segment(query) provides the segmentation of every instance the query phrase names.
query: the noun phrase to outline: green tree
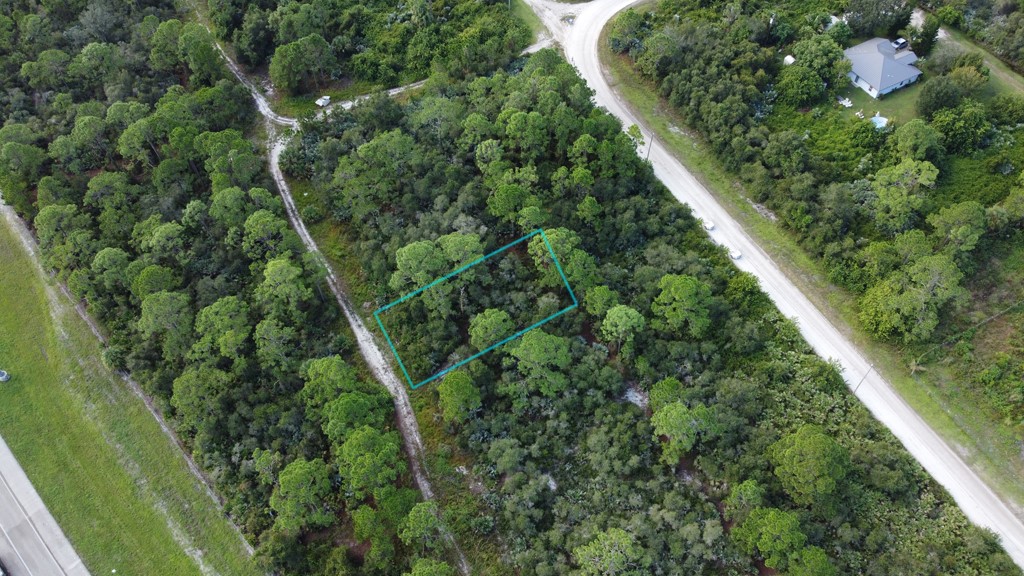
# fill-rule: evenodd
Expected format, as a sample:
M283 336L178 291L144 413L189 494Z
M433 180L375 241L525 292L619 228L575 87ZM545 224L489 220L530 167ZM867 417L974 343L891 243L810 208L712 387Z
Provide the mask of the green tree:
M904 269L898 271L868 290L860 300L860 319L867 329L878 338L897 336L906 342L921 341L931 336L938 324L939 313L945 306L962 301L967 295L960 283L964 276L948 254L936 254L921 258Z
M818 101L825 93L825 86L820 78L813 70L798 64L794 64L784 68L780 73L776 85L780 101L796 107L802 107Z
M315 528L329 526L336 520L327 503L331 488L328 467L322 459L307 460L303 458L298 458L287 465L279 474L278 484L270 498L270 506L276 512L275 526L288 533L296 533L308 528Z
M369 426L362 426L351 433L337 451L337 459L347 491L357 500L361 500L365 494L393 483L406 466L401 459L400 447L397 435L393 432L383 433Z
M281 374L291 371L293 360L293 356L297 351L296 344L298 334L294 327L283 324L275 318L266 318L257 324L253 336L256 347L256 355L261 366L268 370Z
M919 57L924 58L930 54L938 37L938 32L941 24L938 18L927 13L920 29L912 36L911 41L912 49Z
M458 370L447 373L438 387L439 401L443 417L448 423L460 423L464 421L472 414L481 408L482 403L480 391L474 385L470 376L463 371Z
M906 26L909 22L913 5L905 0L850 0L846 10L846 21L857 36L867 36L878 35L887 36Z
M502 310L488 308L471 318L469 332L471 345L478 350L483 350L499 342L505 338L512 335L514 331L514 327L508 313Z
M242 299L234 295L228 295L202 309L196 317L195 330L198 337L190 352L190 358L206 361L215 361L220 357L232 360L235 364L244 359L245 351L252 328L249 318L249 307Z
M441 236L435 243L441 250L453 269L460 268L473 262L483 257L483 245L478 234L466 234L457 232Z
M215 40L203 25L195 22L190 22L182 25L178 41L178 50L182 61L187 64L191 73L189 80L191 84L202 86L212 86L219 80L225 77L227 73L225 66L214 44Z
M438 248L433 241L417 241L400 248L396 253L396 264L397 270L392 274L389 284L393 290L401 290L410 285L417 287L423 286L435 280L445 272L448 265L444 252Z
M755 479L747 479L732 488L728 496L725 500L726 518L738 522L744 521L752 510L763 505L765 497L765 488L760 485Z
M927 161L937 165L942 162L945 152L942 142L943 135L931 125L919 118L915 118L902 125L895 131L894 136L896 147L902 159L908 159L918 161Z
M823 84L834 90L847 85L848 81L846 75L851 70L851 63L845 55L841 46L830 36L826 34L817 34L795 43L792 48L792 54L796 59L798 66L806 67L816 74Z
M57 137L49 146L49 155L68 171L74 173L79 173L101 167L106 163L110 145L106 136L106 124L102 119L94 116L80 116L75 119L75 124L70 134Z
M566 338L549 334L538 328L525 334L509 352L518 362L518 370L535 389L545 396L552 397L564 390L568 383L566 376L562 373L570 364L569 342Z
M830 501L835 495L848 470L848 456L846 450L817 426L804 424L795 432L784 437L775 443L769 451L769 458L774 467L774 472L793 501L802 505L811 505Z
M835 576L837 569L833 566L824 550L816 546L808 546L789 556L789 566L787 572L788 576Z
M311 82L318 90L328 78L330 71L336 67L335 57L329 45L321 35L313 33L294 42L278 46L271 60L269 72L272 81L277 88L296 94L309 88Z
M653 412L656 412L668 405L683 399L683 384L676 377L667 377L654 384L651 388L649 396L650 407Z
M150 48L149 61L152 68L157 71L168 72L180 65L181 59L178 45L182 27L182 23L176 19L170 19L160 23L150 40Z
M388 405L389 398L383 395L372 395L359 391L341 392L336 398L327 402L323 409L323 430L327 437L333 445L342 445L353 431L364 426L369 426L376 429L383 428L391 414Z
M985 136L990 132L992 127L987 120L984 106L975 100L968 100L953 108L943 109L935 112L932 125L943 134L945 146L949 151L958 154L969 154L975 151Z
M683 456L691 450L696 443L699 435L704 434L711 434L717 432L717 424L711 410L702 403L696 403L693 407L689 407L681 401L675 401L664 406L653 414L651 421L654 428L654 437L656 441L662 436L666 436L668 440L662 451L662 461L671 466L675 466Z
M159 338L162 342L164 359L168 362L177 362L182 359L190 346L193 318L189 298L186 293L162 291L147 296L142 302L141 313L136 326L144 339Z
M645 573L644 569L646 565L642 547L638 545L633 535L619 528L612 527L602 532L598 533L592 541L573 550L573 555L580 568L582 574L589 576L639 576Z
M644 316L631 307L623 305L618 305L609 309L601 326L601 330L603 338L620 346L631 343L635 334L643 329L646 323Z
M301 325L305 318L304 308L308 305L313 295L312 289L307 286L302 269L293 263L288 256L281 256L268 262L264 272L264 281L255 289L254 298L268 316L289 320L296 325Z
M292 254L298 254L302 251L301 242L298 237L285 220L266 209L261 209L254 212L245 220L242 247L246 255L254 262L269 261L281 256Z
M988 81L988 77L973 66L957 66L948 73L948 76L964 95L971 95L984 86Z
M586 292L596 281L597 267L592 256L580 248L581 240L576 232L563 228L544 230L551 247L550 251L541 234L535 236L529 241L528 250L540 274L539 284L546 287L555 287L563 285L564 281L552 257L552 250L557 257L561 268L572 288Z
M736 542L749 553L758 553L764 558L766 566L778 570L787 570L789 557L802 549L807 537L801 532L797 515L792 512L783 511L775 508L759 508L752 510L747 519L733 528L732 535Z
M443 529L443 524L440 518L437 503L433 501L417 502L403 522L398 534L403 543L418 551L435 549L440 542Z
M711 324L710 313L711 290L708 286L693 276L669 274L662 277L658 285L661 291L650 308L656 316L653 327L664 330L681 331L685 327L692 338L702 338Z
M897 165L881 169L876 173L872 186L877 195L873 207L876 226L883 232L893 236L910 229L917 221L920 211L924 204L924 190L935 186L938 175L938 169L928 161L916 161L907 159Z
M180 429L192 434L202 430L205 436L212 436L215 432L206 429L207 423L215 420L224 413L224 408L221 404L221 397L230 390L231 380L229 375L215 368L201 367L187 370L174 380L171 401Z
M37 146L14 141L4 143L0 140L0 187L3 191L4 201L12 205L21 214L31 216L35 213L30 194L30 189L34 183L38 181L47 157L47 153Z
M987 221L985 209L980 203L971 200L945 207L927 217L928 224L932 226L935 234L940 240L941 246L952 250L955 255L971 252L975 247L986 230Z
M234 31L232 39L240 58L243 62L251 66L261 66L266 62L274 46L273 39L273 30L269 27L267 12L254 5L250 5L246 10L240 28Z
M603 285L598 285L586 291L583 299L587 312L596 317L600 318L604 316L608 310L618 304L618 294L614 291Z
M916 105L918 113L926 119L930 120L936 112L949 108L954 108L960 104L963 94L959 87L946 74L928 79L921 88Z
M307 413L317 414L331 401L343 392L357 390L359 385L355 370L350 366L339 356L334 355L313 360L305 366L303 375L305 383L300 395L307 408Z
M402 575L404 576L455 576L455 571L446 562L425 558L419 558L413 564L411 571Z

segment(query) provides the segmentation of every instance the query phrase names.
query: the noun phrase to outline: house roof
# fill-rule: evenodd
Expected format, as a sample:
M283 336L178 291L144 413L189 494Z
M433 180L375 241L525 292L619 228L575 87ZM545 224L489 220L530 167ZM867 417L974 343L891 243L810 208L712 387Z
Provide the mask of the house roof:
M912 65L917 60L917 56L910 50L895 51L889 40L881 38L874 38L843 51L852 64L852 72L866 81L881 92L904 81L915 78L922 72Z

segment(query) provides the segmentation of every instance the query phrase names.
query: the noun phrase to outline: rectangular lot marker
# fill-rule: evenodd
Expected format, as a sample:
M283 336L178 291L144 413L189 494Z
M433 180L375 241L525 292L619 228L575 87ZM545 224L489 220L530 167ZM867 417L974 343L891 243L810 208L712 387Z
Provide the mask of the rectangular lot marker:
M410 387L414 390L425 384L430 382L510 341L515 339L565 313L578 307L578 301L547 238L542 229L537 229L529 234L498 249L380 308L374 312L374 316L386 339ZM387 330L381 321L380 314L397 305L499 254L518 244L538 235L541 237L572 300L572 304L487 348L417 383L413 382Z

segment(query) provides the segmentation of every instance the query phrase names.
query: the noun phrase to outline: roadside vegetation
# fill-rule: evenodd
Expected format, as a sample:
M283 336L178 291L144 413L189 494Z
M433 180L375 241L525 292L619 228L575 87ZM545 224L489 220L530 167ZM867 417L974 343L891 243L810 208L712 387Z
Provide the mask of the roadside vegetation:
M973 527L882 426L849 394L834 368L813 355L789 320L780 317L753 278L735 270L687 211L670 197L635 151L640 143L623 133L617 121L592 106L589 91L566 62L548 49L507 70L468 82L430 83L423 96L403 104L379 97L303 125L302 133L282 155L282 168L293 178L306 181L305 211L349 267L358 262L366 313L404 293L402 282L456 267L452 245L480 255L542 225L583 306L453 372L416 395L428 442L441 446L438 468L466 466L468 490L484 504L469 516L446 517L461 540L491 536L504 544L503 564L520 574L600 574L608 564L646 574L753 573L766 567L792 574L841 574L874 571L916 573L973 570L983 573L1019 573L989 533ZM403 330L435 371L466 357L509 327L502 311L549 303L557 279L532 245L514 263L539 279L511 291L431 301L404 311ZM468 324L442 323L447 306L471 311ZM622 400L629 389L650 401L644 409ZM438 422L451 437L436 434Z
M177 446L164 434L141 400L99 361L101 351L98 342L67 299L44 280L17 237L0 216L0 346L0 367L12 374L12 380L0 385L0 431L64 532L92 573L109 573L112 569L146 574L170 573L199 576L200 564L224 575L251 575L255 567L239 535L188 468Z
M793 103L786 95L788 68L781 64L781 54L794 53L813 69L828 70L844 64L840 52L820 48L851 41L841 25L828 28L825 7L796 3L776 15L774 32L724 49L714 38L726 38L731 30L761 29L764 13L753 12L724 23L714 15L722 8L661 3L623 14L608 30L609 48L633 64L634 80L624 80L635 91L637 81L651 83L682 125L697 133L716 159L707 166L736 174L748 197L781 225L783 244L793 237L816 264L801 263L803 270L818 271L840 289L832 292L846 318L886 346L902 390L927 412L938 403L946 413L931 418L955 440L981 452L982 468L1011 496L1018 497L1024 435L1024 399L1018 390L1024 358L1015 342L1024 297L1011 264L1023 249L1020 223L1024 220L1020 122L1024 121L1024 95L1009 89L1014 79L990 81L986 55L965 49L962 42L937 41L895 17L864 26L862 35L898 33L912 39L912 47L926 53L924 83L918 86L912 116L902 100L900 121L880 131L834 104L834 88ZM739 52L720 74L694 76L701 54L718 61L721 49ZM701 94L744 93L744 106L707 102ZM667 38L687 38L685 59L668 47ZM878 101L877 110L912 92L900 91ZM929 382L929 391L914 391L914 379ZM733 129L724 130L720 118L731 113ZM935 34L938 22L926 17L924 28ZM828 84L847 94L852 90L845 82ZM687 14L686 24L675 24L676 13ZM701 78L717 78L715 86L701 84ZM831 52L831 59L814 56Z
M1017 2L994 0L932 0L923 3L924 7L935 14L944 26L952 27L964 32L973 40L989 47L998 56L1019 72L1024 72L1024 12L1024 7Z

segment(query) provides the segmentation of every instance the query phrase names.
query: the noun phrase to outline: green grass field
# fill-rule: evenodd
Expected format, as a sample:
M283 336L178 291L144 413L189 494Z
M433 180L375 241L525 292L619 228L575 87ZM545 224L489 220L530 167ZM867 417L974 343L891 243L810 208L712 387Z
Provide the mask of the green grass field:
M793 236L758 213L737 178L727 172L698 137L692 135L667 102L658 97L655 87L638 76L627 57L612 54L603 37L600 45L601 59L609 75L609 82L642 120L691 172L705 185L811 301L872 360L876 368L923 418L973 466L1000 495L1007 499L1024 504L1024 486L1020 482L1024 469L1020 457L1019 439L988 410L979 409L976 403L966 402L958 390L950 389L937 370L912 375L908 367L913 354L896 346L878 342L859 329L855 295L829 284L821 263L807 256Z
M5 220L0 216L0 367L12 374L11 382L0 384L0 431L50 510L93 574L110 574L115 568L120 575L198 575L204 572L185 550L200 554L204 565L219 575L249 575L259 573L236 532L188 469L178 447L164 434L153 417L120 378L103 368L99 343L65 297L49 288Z

